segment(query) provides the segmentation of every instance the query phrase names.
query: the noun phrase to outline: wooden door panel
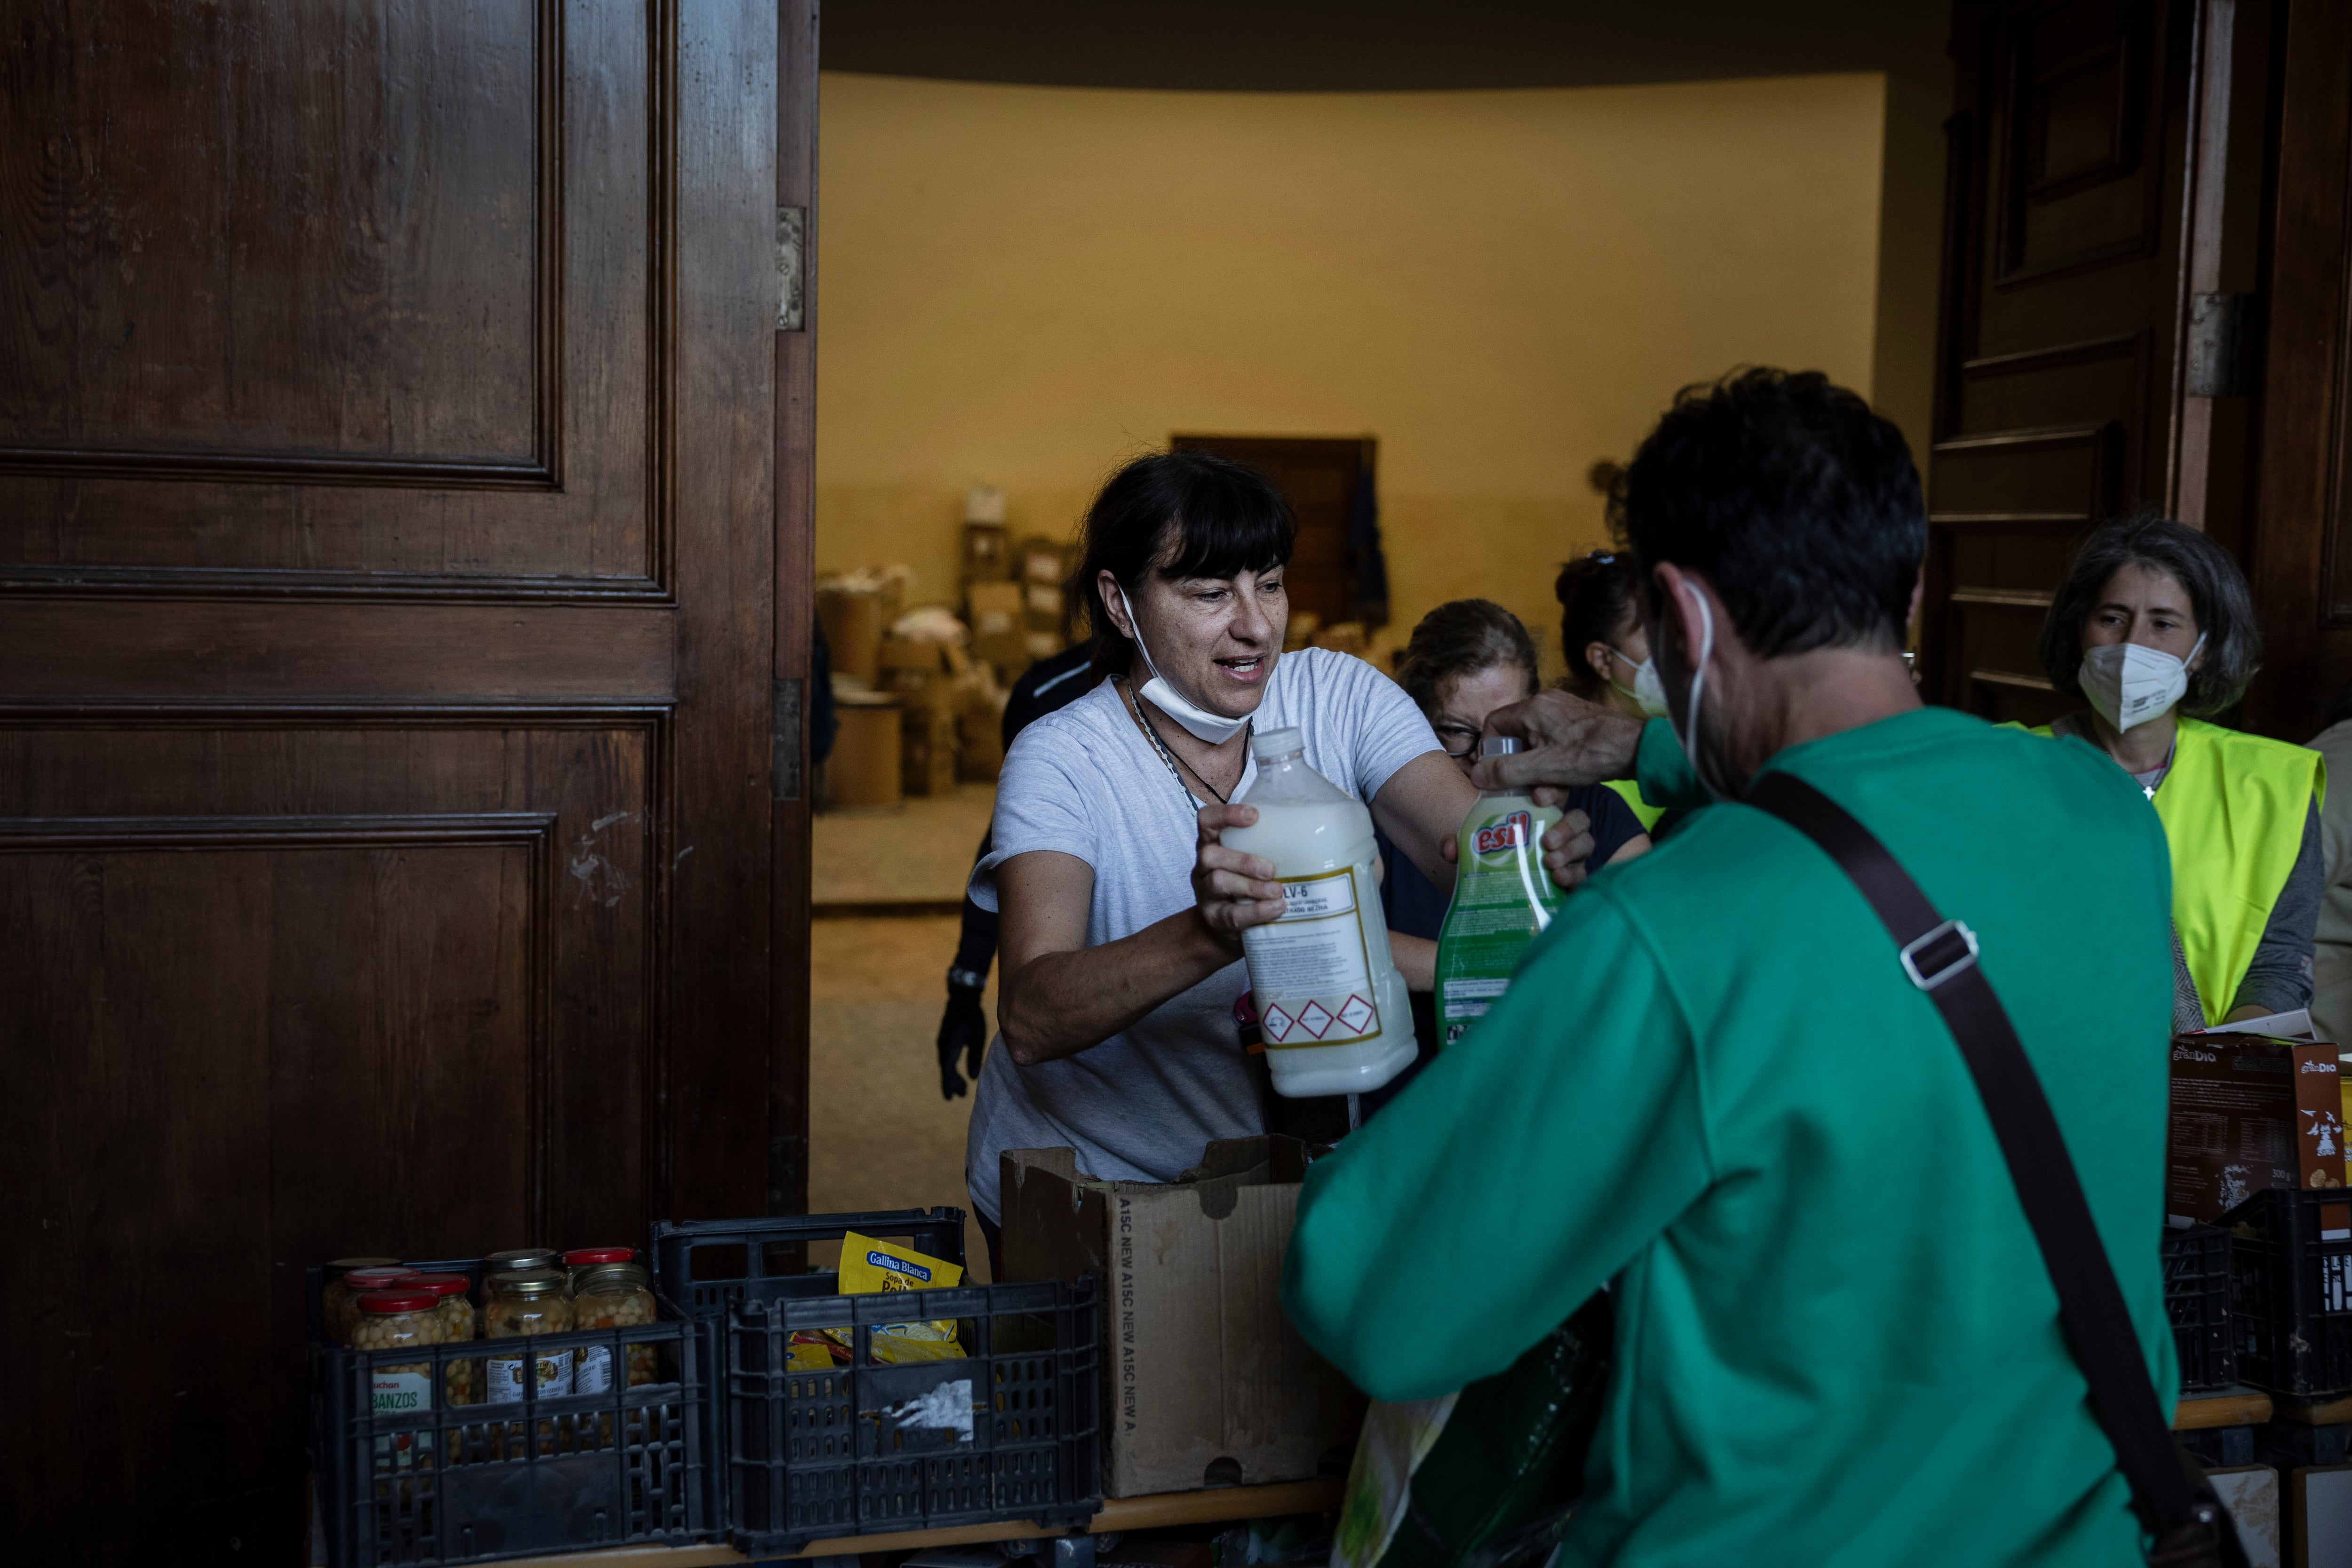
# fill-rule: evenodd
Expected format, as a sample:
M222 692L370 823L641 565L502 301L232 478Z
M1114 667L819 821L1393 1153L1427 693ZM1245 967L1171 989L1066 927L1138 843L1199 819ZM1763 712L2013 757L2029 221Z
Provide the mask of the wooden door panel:
M0 825L0 922L31 940L0 947L0 1043L17 1090L0 1100L0 1183L35 1224L11 1242L16 1280L0 1311L0 1333L22 1347L31 1409L45 1413L43 1441L23 1445L8 1467L9 1512L24 1520L101 1473L127 1524L176 1538L180 1508L208 1514L223 1497L250 1496L284 1518L299 1512L303 1321L299 1266L362 1237L369 1251L414 1256L528 1234L546 1173L528 1137L542 1071L551 820L517 815L430 818L123 818ZM105 1540L115 1521L82 1521L83 1540ZM43 1285L73 1281L69 1301Z
M2180 395L2173 368L2184 301L2180 194L2186 173L2190 66L2198 42L2195 1L2047 0L2023 5L1964 3L1953 28L1960 100L1952 121L1952 196L1936 440L1929 467L1930 545L1921 633L1923 689L1936 700L1998 718L2049 719L2060 709L2037 657L2039 626L2074 542L2090 524L2142 505L2166 505Z
M806 953L774 950L772 777L775 603L806 589L776 563L775 137L782 122L814 132L814 74L779 105L773 5L576 0L478 6L22 0L0 38L0 966L4 1251L15 1258L0 1330L43 1366L0 1440L0 1535L77 1561L294 1557L304 1528L301 1267L353 1251L411 1257L636 1239L651 1217L758 1213L772 1146L770 1004L796 1001ZM807 353L789 371L806 405Z
M1996 283L2006 285L2151 254L2158 242L2162 185L2160 167L2145 153L2162 141L2164 96L2152 89L2151 68L2159 56L2161 10L2138 0L2049 0L2020 8L2006 21L2001 86L2007 110L1998 211Z
M670 806L659 775L668 740L666 714L570 713L559 728L501 727L497 715L464 710L435 727L413 712L389 723L358 726L349 715L318 715L301 728L268 717L184 714L169 725L142 726L133 718L59 730L36 713L0 729L0 842L33 843L83 816L121 824L171 820L195 800L209 813L181 827L194 836L203 823L226 824L254 854L307 847L326 824L418 821L468 834L474 822L528 818L545 874L530 906L531 951L544 973L534 1006L543 1058L524 1114L499 1135L520 1145L533 1172L531 1203L520 1215L529 1235L640 1234L664 1181L671 1139L649 1111L649 1087L667 1076L671 1037L657 1004L652 952L669 896L668 868L655 846L669 833ZM380 903L386 941L433 946L445 899L425 894ZM409 1009L412 976L353 969L385 1009ZM437 1144L441 1129L404 1110L398 1136ZM384 1251L382 1241L342 1236L330 1256ZM335 1188L312 1190L322 1226L341 1211ZM340 929L340 915L322 906L289 918ZM438 1212L441 1200L420 1198L420 1215Z
M0 578L74 590L129 584L203 591L247 574L355 591L477 591L503 580L579 592L660 595L667 587L675 223L661 75L674 60L674 19L637 7L551 0L490 6L191 6L168 0L57 1L38 7L0 98L0 183L16 207L0 277L23 298L0 321Z

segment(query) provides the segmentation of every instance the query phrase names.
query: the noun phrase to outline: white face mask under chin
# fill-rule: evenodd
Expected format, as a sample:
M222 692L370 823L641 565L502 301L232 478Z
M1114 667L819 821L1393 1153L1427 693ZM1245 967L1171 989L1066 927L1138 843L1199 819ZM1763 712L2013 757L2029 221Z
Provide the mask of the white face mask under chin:
M2093 708L2119 733L2160 717L2182 700L2188 686L2188 661L2161 650L2129 642L2095 647L2084 652L2077 679ZM2200 634L2188 658L2195 659L2207 638Z
M1201 741L1219 745L1243 731L1250 722L1249 718L1234 719L1204 710L1185 699L1160 674L1141 637L1139 621L1121 586L1122 605L1127 610L1135 642L1151 677L1140 689L1140 695Z

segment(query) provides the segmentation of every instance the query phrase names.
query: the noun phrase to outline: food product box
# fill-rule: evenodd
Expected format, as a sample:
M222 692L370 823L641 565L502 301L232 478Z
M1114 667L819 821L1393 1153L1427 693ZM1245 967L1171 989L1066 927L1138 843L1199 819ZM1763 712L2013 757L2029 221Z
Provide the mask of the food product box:
M2257 1192L2273 1188L2341 1188L2345 1185L2344 1113L2336 1047L2260 1035L2200 1033L2176 1036L2172 1043L2167 1188L2167 1218L2175 1226L2215 1219Z
M1307 1146L1294 1138L1261 1137L1210 1143L1202 1164L1170 1184L1079 1178L1072 1149L1008 1151L1002 1154L1004 1275L1013 1281L1098 1274L1108 1282L1105 1492L1116 1498L1345 1474L1362 1419L1364 1398L1304 1342L1281 1310L1278 1281L1307 1159Z

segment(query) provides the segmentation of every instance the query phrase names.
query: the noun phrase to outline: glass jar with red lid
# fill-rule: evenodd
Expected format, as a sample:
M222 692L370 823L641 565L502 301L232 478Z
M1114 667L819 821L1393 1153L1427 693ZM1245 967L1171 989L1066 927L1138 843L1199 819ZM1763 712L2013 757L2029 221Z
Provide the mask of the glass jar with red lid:
M569 1288L576 1295L583 1278L590 1269L608 1265L634 1263L635 1257L635 1249L625 1247L594 1247L567 1250L562 1256L562 1263L568 1279Z
M442 1343L468 1342L477 1337L477 1314L469 1296L470 1281L460 1274L421 1274L401 1285L402 1289L426 1291L436 1298L436 1312L443 1327ZM467 1405L475 1402L478 1363L471 1361L453 1361L447 1363L447 1392L451 1405Z
M440 1298L431 1291L404 1285L358 1294L352 1300L352 1349L362 1352L397 1352L443 1342L443 1330L437 1309ZM368 1368L373 1414L379 1418L426 1415L435 1408L430 1355L418 1361L382 1362ZM429 1432L385 1434L376 1439L377 1464L405 1468L430 1454L433 1436Z
M418 1270L395 1263L350 1268L321 1289L321 1325L331 1342L351 1346L356 1320L355 1302L359 1295L400 1285L417 1277Z

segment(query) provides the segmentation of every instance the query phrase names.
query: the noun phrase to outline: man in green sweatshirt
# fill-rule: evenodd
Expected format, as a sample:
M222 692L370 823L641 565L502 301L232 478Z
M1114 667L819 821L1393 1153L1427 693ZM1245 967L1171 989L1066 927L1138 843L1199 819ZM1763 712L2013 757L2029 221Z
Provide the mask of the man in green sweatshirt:
M2136 786L2095 752L1920 705L1899 657L1927 539L1917 479L1899 432L1819 375L1753 371L1682 395L1636 455L1612 510L1641 566L1643 620L1674 714L1647 725L1550 693L1496 724L1530 750L1482 763L1481 783L1563 785L1635 773L1652 803L1706 807L1647 856L1596 874L1529 952L1505 997L1396 1102L1308 1174L1284 1277L1285 1303L1307 1339L1376 1398L1428 1398L1504 1370L1599 1288L1614 1290L1618 1364L1561 1564L2139 1563L2139 1524L2058 1319L2055 1293L1973 1083L1946 1025L1848 878L1811 839L1738 798L1760 770L1783 768L1824 792L1876 834L1944 914L1966 921L2055 1111L2167 1410L2178 1385L2158 1266L2170 986L2167 845Z

